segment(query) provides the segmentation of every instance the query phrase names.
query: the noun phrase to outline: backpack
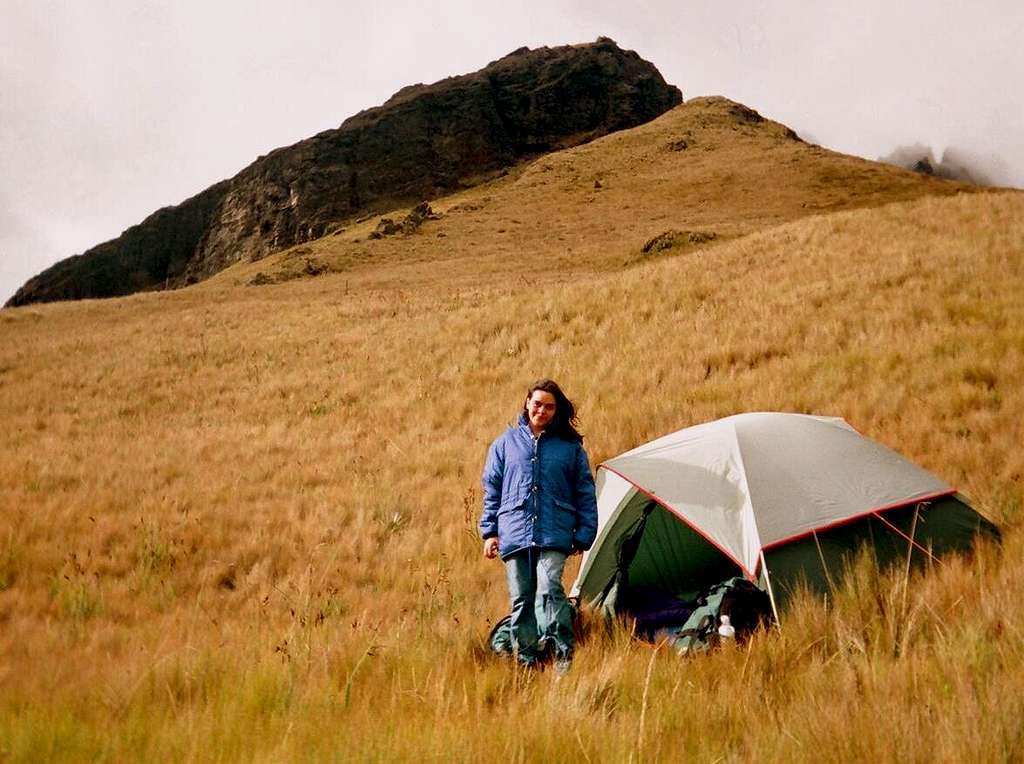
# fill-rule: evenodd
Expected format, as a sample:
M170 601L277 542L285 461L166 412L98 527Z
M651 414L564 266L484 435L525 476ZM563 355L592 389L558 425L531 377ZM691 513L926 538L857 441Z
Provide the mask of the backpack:
M502 657L511 657L514 652L511 622L511 615L506 615L496 623L489 633L487 644L493 653ZM578 636L581 631L579 621L579 607L576 598L570 596L567 600L571 609L574 630ZM546 649L553 647L545 643L540 646L542 651L541 659L547 658ZM538 618L543 617L543 612L538 612Z
M719 643L718 629L721 615L729 616L738 642L744 640L760 626L769 624L772 619L771 603L767 594L745 578L734 577L711 587L695 604L695 609L681 628L669 637L669 642L678 652L683 654L707 651Z
M487 643L494 654L505 657L513 655L513 647L511 625L511 615L506 615L495 624L488 637Z

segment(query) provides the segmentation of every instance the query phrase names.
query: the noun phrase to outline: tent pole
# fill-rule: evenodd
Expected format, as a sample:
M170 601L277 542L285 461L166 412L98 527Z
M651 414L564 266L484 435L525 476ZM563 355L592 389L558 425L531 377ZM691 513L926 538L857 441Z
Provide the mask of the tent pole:
M781 624L778 613L777 607L769 574L763 547L760 552L761 569L765 579L776 625L781 632Z

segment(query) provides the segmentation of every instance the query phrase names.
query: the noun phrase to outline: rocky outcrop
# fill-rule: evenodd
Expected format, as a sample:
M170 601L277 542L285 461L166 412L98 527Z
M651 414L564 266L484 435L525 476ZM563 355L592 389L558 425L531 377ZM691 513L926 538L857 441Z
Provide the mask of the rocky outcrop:
M655 254L679 247L706 243L715 239L717 235L713 232L668 230L648 240L641 248L641 255Z
M178 205L158 210L139 224L128 229L116 239L101 244L82 254L59 262L30 279L7 303L8 307L40 302L116 296L177 285L197 252L197 246L219 213L231 181L223 181Z
M374 231L369 234L369 239L378 239L401 233L407 235L414 233L426 220L437 220L441 217L435 213L427 202L420 202L399 224L390 218L382 218Z
M653 119L682 101L679 89L666 83L654 66L604 37L593 44L534 49L521 48L475 73L402 89L384 104L357 114L338 127L260 158L236 175L178 206L161 210L117 239L62 262L31 279L7 305L49 300L112 296L197 282L240 260L256 260L281 249L320 236L347 218L433 198L481 181L526 158L573 145Z

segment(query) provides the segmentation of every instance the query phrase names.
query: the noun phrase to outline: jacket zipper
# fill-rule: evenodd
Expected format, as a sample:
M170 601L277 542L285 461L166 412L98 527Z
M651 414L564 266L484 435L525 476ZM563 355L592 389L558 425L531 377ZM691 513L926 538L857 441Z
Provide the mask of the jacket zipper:
M536 530L536 522L539 511L539 446L540 438L543 434L543 430L538 436L533 436L532 484L533 511L531 515L531 545L536 545L535 528Z

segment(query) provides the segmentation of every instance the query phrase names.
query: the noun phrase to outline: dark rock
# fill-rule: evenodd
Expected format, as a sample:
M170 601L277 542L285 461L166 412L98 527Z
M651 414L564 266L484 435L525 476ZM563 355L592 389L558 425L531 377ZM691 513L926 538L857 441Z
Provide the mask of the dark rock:
M764 117L754 110L741 104L735 104L729 108L730 114L734 117L737 122L748 124L758 124L764 122Z
M696 143L692 130L686 130L683 134L669 142L666 148L670 151L678 152L679 151L685 151Z
M915 162L912 168L915 172L932 176L935 176L935 171L931 163L927 157L923 157L916 162Z
M380 220L375 230L370 233L368 238L373 239L380 239L384 237L398 233L402 230L401 225L397 224L390 218L385 217Z
M408 235L414 232L427 220L436 220L441 218L431 208L428 202L421 202L400 223L396 223L390 218L382 218L374 231L369 234L369 238L378 239L399 233Z
M542 153L579 144L651 120L683 101L679 89L666 83L654 66L603 37L597 43L531 50L522 48L475 73L402 89L382 106L368 109L346 120L340 127L263 156L233 178L216 185L176 207L162 210L113 240L60 263L31 279L7 305L53 300L112 296L195 283L241 260L252 261L301 242L321 236L338 223L463 188L493 177L505 168Z
M312 276L318 276L328 271L328 266L322 263L318 263L311 259L307 259L305 263L304 270L305 275Z
M424 201L417 205L407 217L403 221L401 225L403 233L410 234L420 227L426 220L436 220L441 219L439 215L433 212L428 202Z
M668 230L654 237L646 242L641 249L642 254L654 254L681 246L698 245L715 239L716 234L712 232Z

